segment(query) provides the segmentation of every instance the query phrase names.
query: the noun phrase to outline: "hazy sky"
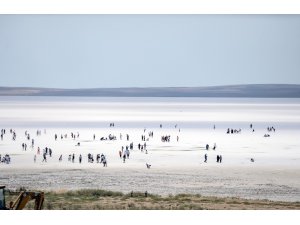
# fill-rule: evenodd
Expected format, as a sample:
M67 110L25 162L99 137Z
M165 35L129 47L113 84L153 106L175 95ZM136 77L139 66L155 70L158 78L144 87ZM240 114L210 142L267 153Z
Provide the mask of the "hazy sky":
M230 84L286 83L293 84L300 84L300 15L0 15L0 86L60 87L69 88L112 87L146 87L169 86L206 86Z

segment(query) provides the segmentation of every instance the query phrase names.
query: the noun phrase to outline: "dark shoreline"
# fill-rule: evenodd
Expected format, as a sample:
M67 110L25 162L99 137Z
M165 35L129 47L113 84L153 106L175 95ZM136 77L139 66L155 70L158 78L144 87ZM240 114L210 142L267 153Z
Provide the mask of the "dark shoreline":
M73 89L51 88L21 87L0 87L0 96L41 96L88 97L198 97L231 98L300 98L300 85L296 84L250 84L248 85L232 85L220 86L198 87L151 87L139 88L135 87L127 88L103 88Z

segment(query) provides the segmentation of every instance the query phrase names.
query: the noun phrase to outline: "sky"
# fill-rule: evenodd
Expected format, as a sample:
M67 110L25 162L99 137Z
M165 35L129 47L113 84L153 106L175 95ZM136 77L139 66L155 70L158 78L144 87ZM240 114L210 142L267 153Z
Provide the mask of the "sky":
M300 15L0 15L0 86L19 87L78 88L142 87L192 87L240 84L300 84Z

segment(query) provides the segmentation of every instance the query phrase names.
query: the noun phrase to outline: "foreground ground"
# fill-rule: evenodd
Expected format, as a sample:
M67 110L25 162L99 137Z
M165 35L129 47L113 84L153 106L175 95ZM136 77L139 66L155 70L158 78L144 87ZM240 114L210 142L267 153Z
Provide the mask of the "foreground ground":
M286 202L263 200L250 200L238 198L230 198L206 197L199 195L182 194L176 195L170 195L165 197L146 193L132 193L124 194L120 192L116 192L101 190L86 189L86 190L52 192L46 192L45 195L44 209L51 210L97 210L101 209L108 210L144 210L148 209L155 210L190 210L217 209L230 210L228 209L239 210L251 209L262 210L266 209L271 210L277 209L286 210L300 210L300 202ZM11 194L7 191L7 203L15 198L16 194ZM27 204L27 209L33 209L33 203Z

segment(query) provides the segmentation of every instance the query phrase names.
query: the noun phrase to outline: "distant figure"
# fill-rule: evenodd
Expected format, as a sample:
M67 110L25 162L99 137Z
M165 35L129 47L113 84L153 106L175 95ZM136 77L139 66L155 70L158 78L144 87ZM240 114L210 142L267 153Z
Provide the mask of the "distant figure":
M216 150L216 146L217 147L215 142L214 145L213 150Z
M59 160L60 163L62 160L62 155L60 155Z
M253 162L254 162L254 158L251 158L250 161Z
M222 155L220 155L219 158L219 163L222 163Z
M205 154L204 157L204 162L207 163L207 154Z
M80 153L79 160L80 165L82 161L82 155Z
M209 150L209 146L210 145L206 144L206 150Z
M34 163L36 163L36 155L34 155Z
M103 157L102 163L103 161L103 167L107 167L107 162L106 157Z
M217 155L217 161L215 162L219 163L219 159L220 159L219 155Z
M46 153L43 154L43 158L42 162L47 162L46 155Z
M151 165L147 163L146 164L147 169L150 169L151 167Z

